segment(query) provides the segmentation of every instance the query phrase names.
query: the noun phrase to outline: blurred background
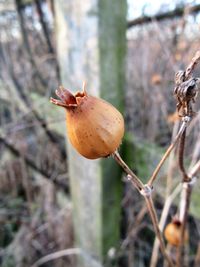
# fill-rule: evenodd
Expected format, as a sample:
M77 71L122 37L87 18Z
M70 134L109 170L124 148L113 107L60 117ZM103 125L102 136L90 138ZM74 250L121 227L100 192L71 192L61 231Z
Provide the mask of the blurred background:
M124 159L144 182L148 179L163 153L177 131L180 121L175 111L176 105L173 93L175 72L186 67L200 46L200 1L141 1L125 0L113 1L99 0L75 1L33 0L0 0L0 267L43 267L108 266L129 267L164 266L163 258L159 253L155 264L151 260L154 241L154 232L142 197L126 183L121 170L109 159L93 161L83 159L68 145L66 140L64 111L49 103L49 98L55 95L55 90L61 84L73 91L81 88L84 78L91 94L101 96L115 105L124 115L126 123L126 132L120 151ZM200 267L200 225L199 182L197 182L192 197L189 220L190 241L187 245L185 261L186 266ZM158 214L160 217L166 199L180 181L176 159L173 154L163 168L155 185L154 199ZM188 167L194 165L200 157L200 117L198 113L189 129L186 147L186 163ZM165 223L169 222L179 209L179 196L178 192L169 210ZM200 74L200 68L196 68L196 76ZM195 108L198 112L199 100Z

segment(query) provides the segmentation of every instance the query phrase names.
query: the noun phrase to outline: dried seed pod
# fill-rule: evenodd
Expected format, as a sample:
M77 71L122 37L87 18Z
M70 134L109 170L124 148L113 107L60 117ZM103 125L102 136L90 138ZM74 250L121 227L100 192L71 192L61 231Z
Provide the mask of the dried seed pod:
M174 246L179 246L181 242L181 227L182 223L179 220L175 219L167 225L164 232L164 235L168 243ZM184 238L183 242L186 243L188 242L189 236L187 229L186 231L185 229Z
M110 155L118 148L121 143L124 132L124 121L123 117L119 111L113 106L109 103L99 98L88 95L83 88L83 92L79 92L73 95L66 89L60 87L56 92L57 95L61 100L51 98L51 102L66 109L66 120L68 136L71 143L78 152L83 156L89 159L96 159L102 157L106 157Z

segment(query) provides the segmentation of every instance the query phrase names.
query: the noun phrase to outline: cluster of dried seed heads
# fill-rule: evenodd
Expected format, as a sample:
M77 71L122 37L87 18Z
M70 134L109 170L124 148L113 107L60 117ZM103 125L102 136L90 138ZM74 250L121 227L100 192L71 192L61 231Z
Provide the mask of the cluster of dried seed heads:
M174 94L177 100L177 109L180 117L188 116L192 117L194 113L192 107L192 103L194 103L196 99L199 90L200 84L200 79L191 77L192 78L187 78L184 71L178 71L175 75L175 83L176 85L174 90Z

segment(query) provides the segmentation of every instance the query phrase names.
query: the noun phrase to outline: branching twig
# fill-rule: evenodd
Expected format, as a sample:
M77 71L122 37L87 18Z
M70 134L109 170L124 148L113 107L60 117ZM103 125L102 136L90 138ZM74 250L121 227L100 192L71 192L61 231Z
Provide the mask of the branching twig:
M160 243L160 248L162 253L168 262L169 266L173 266L173 263L166 252L163 238L162 237L158 222L158 220L152 199L151 194L153 186L153 182L156 180L157 175L165 161L179 140L179 167L183 175L183 189L182 206L181 210L182 212L182 216L179 220L182 222L181 229L181 244L177 251L177 267L182 267L182 257L184 237L185 229L187 218L189 208L190 200L194 178L193 176L189 177L186 172L184 165L184 154L186 131L188 124L192 118L194 113L193 111L191 102L195 102L196 97L199 89L199 79L191 77L192 72L200 60L200 50L195 55L191 62L186 69L186 71L180 71L176 73L175 78L175 82L176 86L174 90L175 95L177 100L177 108L181 117L183 121L178 133L172 143L167 150L159 163L155 169L152 175L149 180L147 185L143 185L138 178L129 168L123 161L118 153L113 155L117 161L124 169L128 175L128 178L132 183L140 192L144 196L149 213L155 230L156 236ZM163 231L165 221L172 201L171 197L169 199L165 204L165 213L163 212L161 220L162 226ZM156 255L156 261L153 257L151 264L155 266L157 259L157 252ZM200 162L197 168L195 165L195 170L199 169ZM157 245L155 241L155 250Z
M192 117L194 113L193 111L191 102L195 102L196 97L198 93L199 87L199 79L192 77L192 73L195 67L200 61L200 51L197 51L194 57L191 62L188 66L185 71L180 71L176 73L175 78L176 88L175 86L174 92L177 99L177 107L180 116L187 116ZM186 128L181 136L179 147L179 168L182 173L183 177L183 184L181 197L180 204L180 214L179 219L181 223L181 235L180 244L177 249L176 266L179 267L183 266L184 250L184 241L185 231L189 209L192 190L193 185L196 179L194 176L188 176L185 169L184 164L184 152L185 140Z
M144 185L140 180L131 170L127 165L122 159L118 152L117 151L113 153L113 157L117 162L125 171L128 175L127 179L130 180L134 187L138 188L137 189L140 193L145 199L148 210L154 229L156 235L160 243L160 249L163 255L167 261L170 267L172 267L174 266L170 258L167 253L165 248L165 244L160 230L159 228L157 215L156 213L152 199L151 192L152 194L152 188L148 185Z

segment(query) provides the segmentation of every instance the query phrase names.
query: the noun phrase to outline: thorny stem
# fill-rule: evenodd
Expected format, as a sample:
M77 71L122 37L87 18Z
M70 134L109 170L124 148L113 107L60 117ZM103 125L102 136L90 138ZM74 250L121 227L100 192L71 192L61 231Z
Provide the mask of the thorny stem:
M165 161L168 157L178 141L182 134L186 128L189 121L189 119L187 120L188 119L184 120L179 130L179 131L174 140L168 148L167 150L158 164L153 173L148 182L148 184L151 188L153 186L153 182L154 182L157 176L157 175Z
M128 175L128 178L131 182L133 186L137 188L137 189L140 193L145 199L149 214L151 218L155 233L160 243L160 249L163 255L166 259L170 267L172 267L174 266L170 258L166 252L164 241L162 237L161 231L160 231L159 227L158 220L153 201L152 200L151 194L152 192L152 188L148 185L144 185L140 180L131 170L128 166L123 160L119 154L118 151L115 151L112 156L117 162L124 170Z

